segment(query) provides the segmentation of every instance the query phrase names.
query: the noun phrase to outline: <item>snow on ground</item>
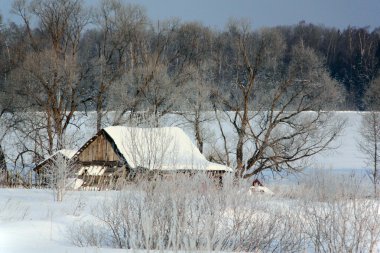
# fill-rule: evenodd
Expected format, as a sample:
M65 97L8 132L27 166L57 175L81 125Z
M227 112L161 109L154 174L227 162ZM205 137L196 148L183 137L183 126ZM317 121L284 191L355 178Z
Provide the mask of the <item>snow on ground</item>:
M89 221L95 218L91 215L100 204L106 199L115 197L118 193L114 191L75 191L67 192L62 203L53 201L53 195L52 191L44 189L18 189L0 188L0 253L39 253L43 252L54 253L117 253L121 252L128 253L155 253L159 251L145 250L131 250L111 248L81 247L73 246L69 238L69 228L78 222Z
M109 253L126 252L125 250L115 249L82 248L72 246L67 236L67 228L75 222L80 220L90 213L100 200L115 192L70 192L64 197L66 198L62 203L54 202L52 192L48 190L32 189L0 189L0 253L38 253L42 252L57 253L89 253L93 252L100 253Z

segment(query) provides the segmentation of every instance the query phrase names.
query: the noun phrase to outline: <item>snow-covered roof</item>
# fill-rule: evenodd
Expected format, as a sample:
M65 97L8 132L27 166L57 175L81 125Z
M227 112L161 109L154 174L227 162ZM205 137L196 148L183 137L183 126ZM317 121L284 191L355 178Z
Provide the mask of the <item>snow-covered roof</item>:
M53 154L49 156L35 166L34 170L35 170L43 165L49 160L53 158L58 154L60 154L67 158L67 159L71 159L76 153L77 152L76 150L66 149L62 149L60 150L59 150Z
M200 152L187 135L180 128L174 127L152 128L135 128L119 126L111 126L103 129L113 140L117 148L128 164L132 168L145 168L151 170L191 170L226 171L232 171L232 169L226 166L209 162Z

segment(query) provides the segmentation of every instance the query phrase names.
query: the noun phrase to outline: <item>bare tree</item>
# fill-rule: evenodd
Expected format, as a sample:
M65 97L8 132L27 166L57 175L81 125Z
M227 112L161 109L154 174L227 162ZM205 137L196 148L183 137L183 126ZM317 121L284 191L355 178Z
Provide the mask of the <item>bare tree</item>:
M379 169L380 155L379 148L380 150L380 112L371 111L362 115L362 120L360 130L360 139L358 140L358 144L360 149L367 158L368 165L371 169L368 174L373 184L375 196L379 193L377 187L380 181Z
M8 164L12 162L10 154L12 152L8 152L7 148L13 149L11 148L8 140L13 133L19 123L18 112L23 110L24 106L15 94L15 90L13 85L6 90L0 92L0 155L0 183L7 183L9 176ZM14 174L19 174L15 166L13 169ZM9 80L6 80L6 85L9 85Z
M231 24L230 33L235 40L232 59L226 66L234 69L236 74L230 92L222 92L221 101L223 107L233 112L227 115L237 134L236 155L236 173L240 176L249 177L269 169L275 172L296 172L303 168L301 162L307 158L327 149L339 133L343 125L342 122L333 123L331 115L322 111L335 100L339 100L340 92L339 85L331 79L325 70L322 62L312 49L305 47L301 42L291 50L289 62L285 63L284 58L285 47L281 35L273 29L263 30L257 34L250 31L248 23Z
M128 5L119 0L113 0L109 1L101 1L100 5L95 12L93 18L96 25L100 28L99 35L101 38L99 42L95 44L96 55L93 60L94 70L94 81L95 87L94 101L96 106L97 118L96 124L98 132L102 127L103 119L107 106L107 94L111 86L120 80L124 73L129 71L133 72L141 57L138 53L143 51L142 42L145 35L145 31L148 21L145 11L141 6L135 5ZM112 101L108 101L113 107Z
M367 164L371 169L367 172L373 184L375 196L379 193L377 187L380 181L379 168L378 169L380 158L379 150L380 146L380 115L378 111L380 108L380 104L378 100L380 93L380 77L376 77L370 84L365 94L364 102L366 107L369 111L362 114L361 124L360 131L360 136L357 141L360 149L367 159Z
M64 133L72 121L81 99L81 91L80 87L83 76L82 70L78 60L79 43L82 31L88 22L88 16L80 1L70 0L63 0L57 1L46 0L42 1L14 1L13 6L13 12L19 15L24 21L32 50L26 57L20 67L13 72L13 81L19 83L23 89L21 93L25 97L32 109L42 110L44 112L45 126L48 138L47 148L49 155L56 149L61 149ZM32 30L30 26L34 17L39 24L41 32L44 36L37 36Z
M112 124L116 125L121 123L123 117L129 113L130 119L133 119L136 113L140 112L144 112L146 117L150 122L144 122L146 123L150 123L154 126L159 126L159 118L167 113L170 113L177 98L178 90L174 88L173 80L169 76L167 66L156 62L152 59L149 59L145 66L138 66L132 71L127 72L110 90L109 96L114 98L116 101L120 101L118 105L113 104L117 108L115 117Z
M204 124L212 119L210 115L207 111L211 111L212 107L212 104L210 100L212 94L212 90L215 89L215 85L213 81L213 74L210 66L211 62L203 62L200 67L190 66L188 70L191 76L187 82L183 86L181 90L181 96L185 98L179 105L180 110L177 114L181 115L191 127L194 133L197 146L201 153L203 153L204 142L207 137L207 130L204 125Z
M140 61L131 69L121 77L111 93L111 97L119 98L120 101L118 109L118 113L115 118L114 124L118 124L122 118L129 112L132 116L137 111L144 111L154 119L153 126L159 126L159 118L173 110L178 100L179 87L188 79L189 75L186 71L176 71L172 74L170 67L171 62L175 61L176 55L169 57L166 53L171 42L175 36L178 24L177 20L169 20L158 24L157 27L152 27L151 33L153 34L151 38L145 41L142 48L143 52L140 56Z
M225 126L224 122L228 122L228 118L224 117L226 116L224 112L218 111L216 106L214 106L214 113L215 117L214 117L218 125L218 129L220 133L220 140L216 139L214 143L209 146L211 146L211 150L209 154L208 155L208 160L216 162L220 164L224 164L229 167L233 168L232 159L229 157L233 155L233 147L231 147L231 143L228 139L228 136L226 132Z

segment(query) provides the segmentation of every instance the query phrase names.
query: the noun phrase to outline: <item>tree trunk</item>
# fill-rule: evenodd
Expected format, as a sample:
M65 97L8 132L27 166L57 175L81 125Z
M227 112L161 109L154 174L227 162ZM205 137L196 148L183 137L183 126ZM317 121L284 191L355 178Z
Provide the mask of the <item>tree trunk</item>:
M5 155L2 147L0 143L0 171L2 172L6 171L5 172L7 171L7 167L5 157Z
M374 193L377 198L377 192L378 174L377 166L378 154L378 146L377 148L378 142L378 133L377 116L373 111L372 114L373 125L374 139L374 168L373 175Z
M243 174L243 166L244 168L243 159L243 146L244 140L243 142L244 136L245 135L241 133L241 129L240 128L238 135L238 142L236 148L236 163L237 161L236 176L237 176L241 177Z
M3 149L0 143L0 184L7 184L8 179L7 176L7 169L5 157Z
M235 127L238 133L238 141L236 149L236 159L237 165L236 172L239 177L242 177L244 173L245 168L243 160L243 153L244 139L246 135L247 125L248 127L249 122L248 111L249 93L245 90L244 97L244 101L243 114L241 120L241 126L237 127L238 122L235 122ZM235 112L238 113L240 112Z
M96 112L97 116L96 121L96 127L98 133L102 128L102 124L103 108L103 98L102 93L100 90L97 96L96 105Z
M197 145L200 152L203 154L203 140L200 125L200 111L197 111L195 117L194 125L196 141L197 141Z

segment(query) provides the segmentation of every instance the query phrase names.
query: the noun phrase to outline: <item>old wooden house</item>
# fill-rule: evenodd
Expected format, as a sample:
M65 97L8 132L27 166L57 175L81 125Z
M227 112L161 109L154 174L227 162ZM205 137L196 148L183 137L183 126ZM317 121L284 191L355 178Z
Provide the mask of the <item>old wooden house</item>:
M193 173L197 171L204 171L215 176L220 176L227 171L233 171L229 168L222 165L209 162L199 151L186 134L179 128L174 127L154 128L134 128L119 126L111 126L101 130L81 147L72 158L77 164L78 168L77 177L83 180L83 187L87 187L96 186L102 188L114 187L117 182L121 180L132 180L136 175L147 174L158 174L165 175L181 172L186 172Z

